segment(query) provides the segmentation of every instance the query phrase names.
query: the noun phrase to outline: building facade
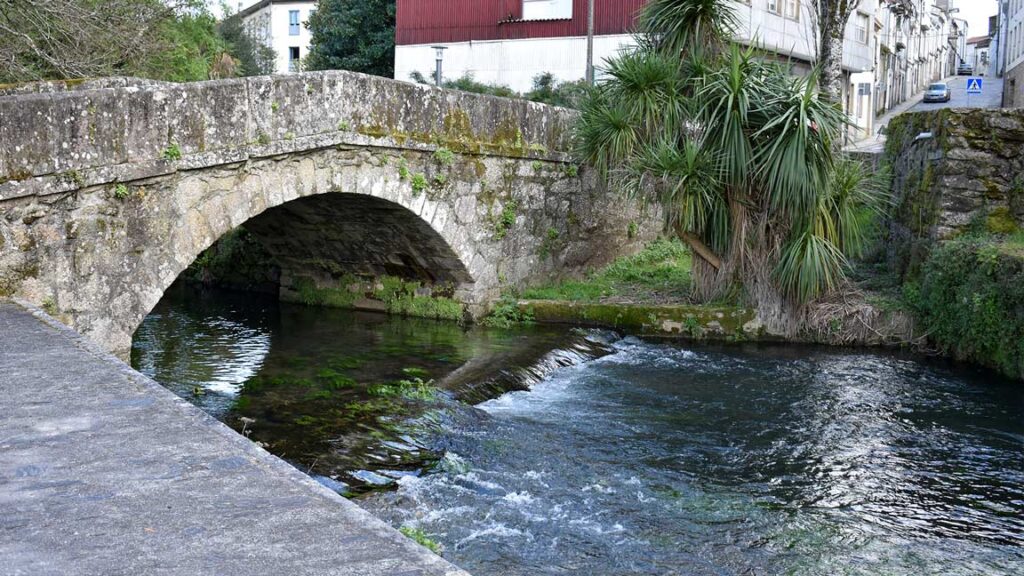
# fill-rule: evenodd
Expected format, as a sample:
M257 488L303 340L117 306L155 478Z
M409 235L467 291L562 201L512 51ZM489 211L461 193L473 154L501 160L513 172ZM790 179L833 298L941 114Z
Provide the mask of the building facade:
M429 78L435 68L435 45L445 45L443 65L445 78L455 78L468 74L482 83L504 85L520 92L529 91L536 75L549 71L559 81L576 81L586 76L587 0L403 0L397 0L396 24L395 79L409 80L412 73L418 72ZM621 47L632 44L631 30L644 0L598 0L601 9L595 8L594 61L596 65L615 55Z
M877 67L879 80L875 106L878 112L887 111L921 93L930 83L954 74L966 49L967 21L950 19L948 0L885 0L880 4Z
M298 72L301 68L301 59L308 55L311 36L306 24L311 14L316 8L318 2L307 0L263 0L239 12L247 34L259 43L272 49L275 54L275 66L274 73Z
M583 79L586 69L587 0L397 0L395 79L408 80L415 71L428 78L435 70L436 46L444 46L443 69L446 79L469 75L483 83L504 85L520 92L529 91L536 75L549 71L561 82ZM931 82L954 73L966 48L966 21L950 19L948 0L862 0L846 25L843 50L843 104L854 127L849 136L855 138L873 133L876 116L920 93ZM812 3L808 0L731 0L740 22L736 40L777 54L798 73L810 73L818 56ZM595 0L594 38L594 62L597 67L623 47L632 45L636 16L646 0Z
M1024 107L1024 0L1003 0L1001 7L1002 23L1000 30L1001 40L999 48L1004 72L1004 83L1003 106L1009 108Z
M965 62L973 67L974 74L978 76L988 76L992 74L991 59L991 39L988 35L984 36L973 37L968 39L965 55Z

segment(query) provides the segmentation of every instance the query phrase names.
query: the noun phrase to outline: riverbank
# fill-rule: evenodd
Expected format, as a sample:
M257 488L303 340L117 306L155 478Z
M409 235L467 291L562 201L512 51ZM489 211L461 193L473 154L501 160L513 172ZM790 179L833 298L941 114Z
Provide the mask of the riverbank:
M912 312L890 286L879 288L851 282L845 290L809 304L805 309L807 329L796 336L769 333L758 320L756 310L743 306L740 298L707 304L697 304L690 299L691 276L691 257L688 249L677 240L661 239L649 245L636 255L621 258L583 278L566 280L510 292L507 302L499 304L494 314L507 322L528 321L614 329L638 336L734 342L747 341L789 342L857 346L909 347L919 344ZM508 313L509 301L515 304L516 314Z

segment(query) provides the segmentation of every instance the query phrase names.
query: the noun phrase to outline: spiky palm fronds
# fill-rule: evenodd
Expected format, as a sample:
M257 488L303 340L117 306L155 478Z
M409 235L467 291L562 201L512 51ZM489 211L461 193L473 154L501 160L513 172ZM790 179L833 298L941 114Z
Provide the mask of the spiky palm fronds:
M639 30L654 39L658 47L663 53L676 57L696 47L709 47L729 41L739 22L735 12L731 5L721 0L651 0L642 10L639 17Z
M782 292L797 302L808 302L819 296L836 288L842 279L847 260L838 247L827 239L823 230L813 227L796 234L783 248L774 275ZM829 220L821 220L818 224L829 224Z
M818 98L812 78L793 77L779 64L768 61L754 49L722 43L731 13L723 0L652 0L642 18L643 28L654 40L607 62L608 79L596 89L582 111L577 131L578 152L630 195L661 205L669 221L725 282L749 280L760 296L778 294L792 303L804 303L838 287L844 276L848 256L860 254L870 234L868 223L882 196L882 187L860 166L835 158L834 145L846 120L840 109ZM719 23L704 20L713 14L727 14Z

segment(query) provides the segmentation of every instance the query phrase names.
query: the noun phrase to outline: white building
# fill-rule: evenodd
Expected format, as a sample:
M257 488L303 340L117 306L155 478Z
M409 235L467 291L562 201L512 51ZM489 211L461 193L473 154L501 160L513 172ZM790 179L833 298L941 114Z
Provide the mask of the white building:
M470 74L479 82L504 85L522 93L531 89L534 76L547 71L563 82L583 79L586 68L586 0L506 0L498 3L478 0L397 0L395 78L407 81L414 71L429 77L435 67L435 45L444 46L443 67L445 79ZM844 107L856 129L849 135L850 139L874 133L875 116L920 93L931 82L952 74L966 48L966 21L954 21L949 14L949 0L861 0L846 25L842 57ZM813 7L810 0L731 0L740 22L736 40L748 45L754 44L790 62L796 72L809 73L817 59ZM602 0L595 3L594 63L598 65L634 40L629 32L635 29L635 16L646 0ZM1021 5L1024 0L1008 0Z
M989 76L993 70L991 56L991 38L988 36L971 37L966 41L965 62L973 67L974 76Z
M1024 107L1024 0L1003 0L1000 13L1001 17L999 49L1002 67L1004 71L1004 85L1003 106L1009 108Z
M745 44L753 44L792 62L796 70L809 74L817 59L816 32L814 26L813 6L807 0L752 0L748 2L736 0L733 5L740 20L739 41ZM861 134L850 134L851 139L868 134L873 130L875 111L872 103L875 86L875 64L878 0L862 0L859 7L849 18L844 35L842 66L844 77L842 100L851 122L858 128Z
M247 34L258 42L272 49L276 53L274 73L298 72L303 58L308 55L311 37L306 24L317 5L317 1L283 0L262 0L239 12Z
M948 0L892 0L881 6L879 12L878 88L875 106L879 112L891 109L922 92L930 83L956 73L954 65L959 63L962 39L960 34L967 35L966 22L960 20L955 26L949 15Z

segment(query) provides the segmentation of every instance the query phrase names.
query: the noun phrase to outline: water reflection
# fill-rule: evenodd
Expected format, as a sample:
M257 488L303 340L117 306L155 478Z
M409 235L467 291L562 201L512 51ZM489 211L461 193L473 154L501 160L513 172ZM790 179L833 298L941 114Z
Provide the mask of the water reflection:
M260 295L204 290L178 284L137 330L133 344L133 366L271 450L320 478L322 482L339 491L360 490L389 485L402 475L423 473L444 449L432 445L447 408L460 408L455 399L484 399L514 388L522 388L556 366L582 361L600 352L600 343L589 343L559 327L514 331L462 327L453 323L284 304ZM570 348L544 360L558 345Z
M271 350L272 326L276 319L275 301L259 295L217 295L176 284L165 298L161 300L139 328L133 338L132 364L136 369L162 383L180 396L191 398L206 411L221 418L233 405L245 382L258 373Z

